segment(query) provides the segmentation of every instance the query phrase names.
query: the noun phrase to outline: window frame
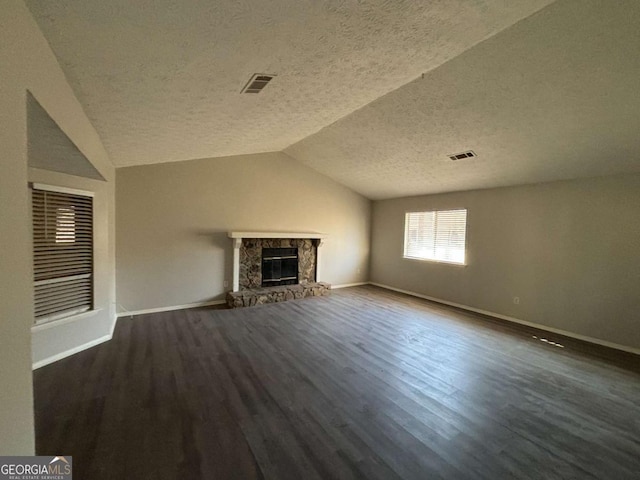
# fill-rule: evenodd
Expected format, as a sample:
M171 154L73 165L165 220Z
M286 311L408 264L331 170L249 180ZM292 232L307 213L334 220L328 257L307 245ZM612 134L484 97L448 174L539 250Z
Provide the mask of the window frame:
M90 278L90 304L88 308L84 307L78 307L64 311L56 312L38 317L35 316L36 285L46 284L47 280L35 281L35 270L32 282L34 290L34 317L32 327L44 327L50 325L71 321L77 318L82 318L90 316L101 310L96 308L95 299L95 254L96 250L95 213L95 192L65 187L33 182L29 182L30 192L29 198L30 204L30 221L33 241L34 228L33 207L33 191L35 190L60 194L86 197L91 198L91 218L90 222L91 226L91 270L87 278ZM74 233L72 242L59 240L57 228L50 239L53 243L61 245L75 243L76 239L76 226L82 227L76 224L75 212L73 218ZM32 243L32 263L35 268L35 244ZM55 279L64 278L71 278L75 275L68 275L64 277L56 277L52 283L55 283ZM56 217L56 227L59 221Z
M451 265L459 267L464 267L468 266L468 237L469 233L468 224L468 209L464 207L456 207L454 208L435 209L423 210L413 210L405 211L404 218L404 230L402 250L402 258L405 260ZM409 224L408 220L410 214L418 214L444 212L461 211L461 210L465 211L465 224L464 247L464 262L459 262L443 259L409 256L407 254L407 250L409 231Z

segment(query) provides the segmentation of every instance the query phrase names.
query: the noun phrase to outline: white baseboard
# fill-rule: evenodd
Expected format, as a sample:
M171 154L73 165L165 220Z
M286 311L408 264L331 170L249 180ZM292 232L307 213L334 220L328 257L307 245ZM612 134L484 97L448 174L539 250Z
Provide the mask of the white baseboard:
M60 353L44 359L39 361L32 364L32 369L35 370L42 367L82 351L98 345L112 339L112 333L91 341Z
M460 304L410 291L397 288L387 285L374 282L367 282L372 285L420 298L478 313L494 317L511 322L531 327L587 342L614 349L619 350L638 355L640 355L640 349L638 349L614 343L556 328L523 320L493 312L480 309L466 305Z
M215 301L203 302L188 304L147 309L132 311L128 311L116 313L118 318L139 315L144 314L155 313L178 310L201 307L219 305L227 303L225 300L217 300Z
M336 285L332 285L331 288L334 289L338 289L352 287L366 285L370 283L368 282L356 282L358 283L353 283Z

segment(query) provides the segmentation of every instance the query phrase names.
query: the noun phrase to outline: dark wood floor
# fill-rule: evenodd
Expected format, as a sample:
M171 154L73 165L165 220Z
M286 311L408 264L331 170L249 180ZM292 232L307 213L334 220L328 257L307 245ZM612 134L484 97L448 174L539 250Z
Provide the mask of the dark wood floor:
M120 318L112 341L35 371L37 453L73 455L75 478L82 480L123 479L439 479L640 479L640 374L577 352L545 344L524 333L454 310L370 286L335 291L331 296L236 310L199 309Z

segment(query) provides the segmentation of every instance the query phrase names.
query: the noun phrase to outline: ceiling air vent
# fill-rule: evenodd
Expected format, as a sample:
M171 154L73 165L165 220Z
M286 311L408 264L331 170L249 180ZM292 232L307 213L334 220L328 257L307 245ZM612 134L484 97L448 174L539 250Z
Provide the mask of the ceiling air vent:
M477 156L473 151L469 150L469 151L463 152L461 153L448 155L449 159L455 161L457 161L458 160Z
M269 82L273 79L275 75L259 74L254 74L247 83L242 90L241 93L260 93Z

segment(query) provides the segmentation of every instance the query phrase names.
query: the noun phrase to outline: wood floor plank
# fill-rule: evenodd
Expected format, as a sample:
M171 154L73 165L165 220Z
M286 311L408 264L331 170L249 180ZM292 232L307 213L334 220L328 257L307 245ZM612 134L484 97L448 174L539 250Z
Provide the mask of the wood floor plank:
M469 313L375 287L365 286L334 291L331 296L230 311L205 308L152 314L120 319L111 341L34 371L37 453L73 455L76 478L96 480L130 478L171 479L492 479L640 479L640 374L634 359L625 363L605 355L586 354L569 341L564 349L534 339L531 330L521 329Z

